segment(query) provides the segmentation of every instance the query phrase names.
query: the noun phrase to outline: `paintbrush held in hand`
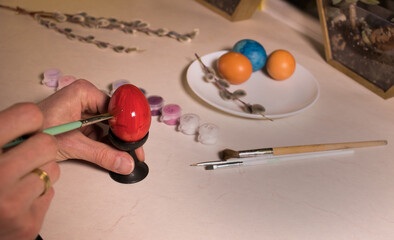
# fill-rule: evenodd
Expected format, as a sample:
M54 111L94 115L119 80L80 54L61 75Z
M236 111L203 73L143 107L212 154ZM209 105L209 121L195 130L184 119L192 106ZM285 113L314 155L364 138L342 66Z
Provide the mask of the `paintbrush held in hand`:
M56 135L70 131L86 126L93 124L110 119L115 115L111 113L107 113L105 114L97 115L89 118L72 122L52 127L43 130L43 132L52 135ZM19 144L29 138L29 136L22 136L6 144L2 147L3 149L11 147Z

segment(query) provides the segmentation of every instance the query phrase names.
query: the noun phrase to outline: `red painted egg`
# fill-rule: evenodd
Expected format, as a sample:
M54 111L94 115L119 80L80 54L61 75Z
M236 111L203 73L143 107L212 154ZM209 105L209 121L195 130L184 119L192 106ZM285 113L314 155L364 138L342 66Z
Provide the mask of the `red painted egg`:
M131 84L125 84L118 88L111 97L108 108L108 112L116 115L108 121L112 132L120 139L127 142L134 142L140 140L148 133L151 122L151 112L149 104L146 98L140 89Z

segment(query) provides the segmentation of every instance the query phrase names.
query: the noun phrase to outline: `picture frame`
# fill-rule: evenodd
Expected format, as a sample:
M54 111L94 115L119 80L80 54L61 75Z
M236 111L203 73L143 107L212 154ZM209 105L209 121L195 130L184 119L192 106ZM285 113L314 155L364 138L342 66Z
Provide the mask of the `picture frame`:
M239 21L249 19L257 9L260 4L261 4L261 0L195 0L215 12L226 18L231 21Z
M392 98L394 95L394 19L390 19L394 17L392 10L379 6L377 0L355 0L351 1L345 0L317 0L317 4L321 26L322 28L326 60L330 65L344 73L384 99Z

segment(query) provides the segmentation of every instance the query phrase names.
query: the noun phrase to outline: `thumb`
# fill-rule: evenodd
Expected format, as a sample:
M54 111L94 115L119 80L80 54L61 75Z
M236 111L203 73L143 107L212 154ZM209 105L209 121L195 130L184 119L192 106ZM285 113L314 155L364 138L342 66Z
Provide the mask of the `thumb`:
M87 137L80 132L76 131L63 136L62 135L58 136L58 141L60 152L59 160L71 159L80 159L88 161L100 166L110 171L115 172L121 174L127 174L131 173L134 168L134 160L131 155L126 152L118 150L104 143L99 142L91 139ZM140 152L142 148L137 155L144 156ZM75 136L70 136L69 134L73 134Z

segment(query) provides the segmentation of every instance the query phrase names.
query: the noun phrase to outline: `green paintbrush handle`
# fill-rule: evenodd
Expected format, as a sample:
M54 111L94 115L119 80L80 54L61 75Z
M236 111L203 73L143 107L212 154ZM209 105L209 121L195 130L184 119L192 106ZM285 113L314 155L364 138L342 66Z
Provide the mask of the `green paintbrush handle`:
M89 125L97 123L102 121L107 120L113 117L113 113L106 113L99 115L95 116L82 120L72 122L56 126L49 128L43 130L43 132L51 135L55 135L63 133ZM14 146L19 144L26 140L29 136L25 135L25 136L20 137L2 146L3 149L6 148Z
M82 122L80 121L76 121L74 122L68 123L57 126L56 126L49 128L43 130L43 132L51 135L55 135L63 133L76 129L80 128L82 126ZM17 145L21 143L29 138L29 136L23 136L18 138L6 144L2 147L3 149L11 147Z
M63 133L76 129L80 128L82 126L82 122L80 121L74 121L76 122L72 122L49 128L43 130L43 132L51 135L55 135Z

